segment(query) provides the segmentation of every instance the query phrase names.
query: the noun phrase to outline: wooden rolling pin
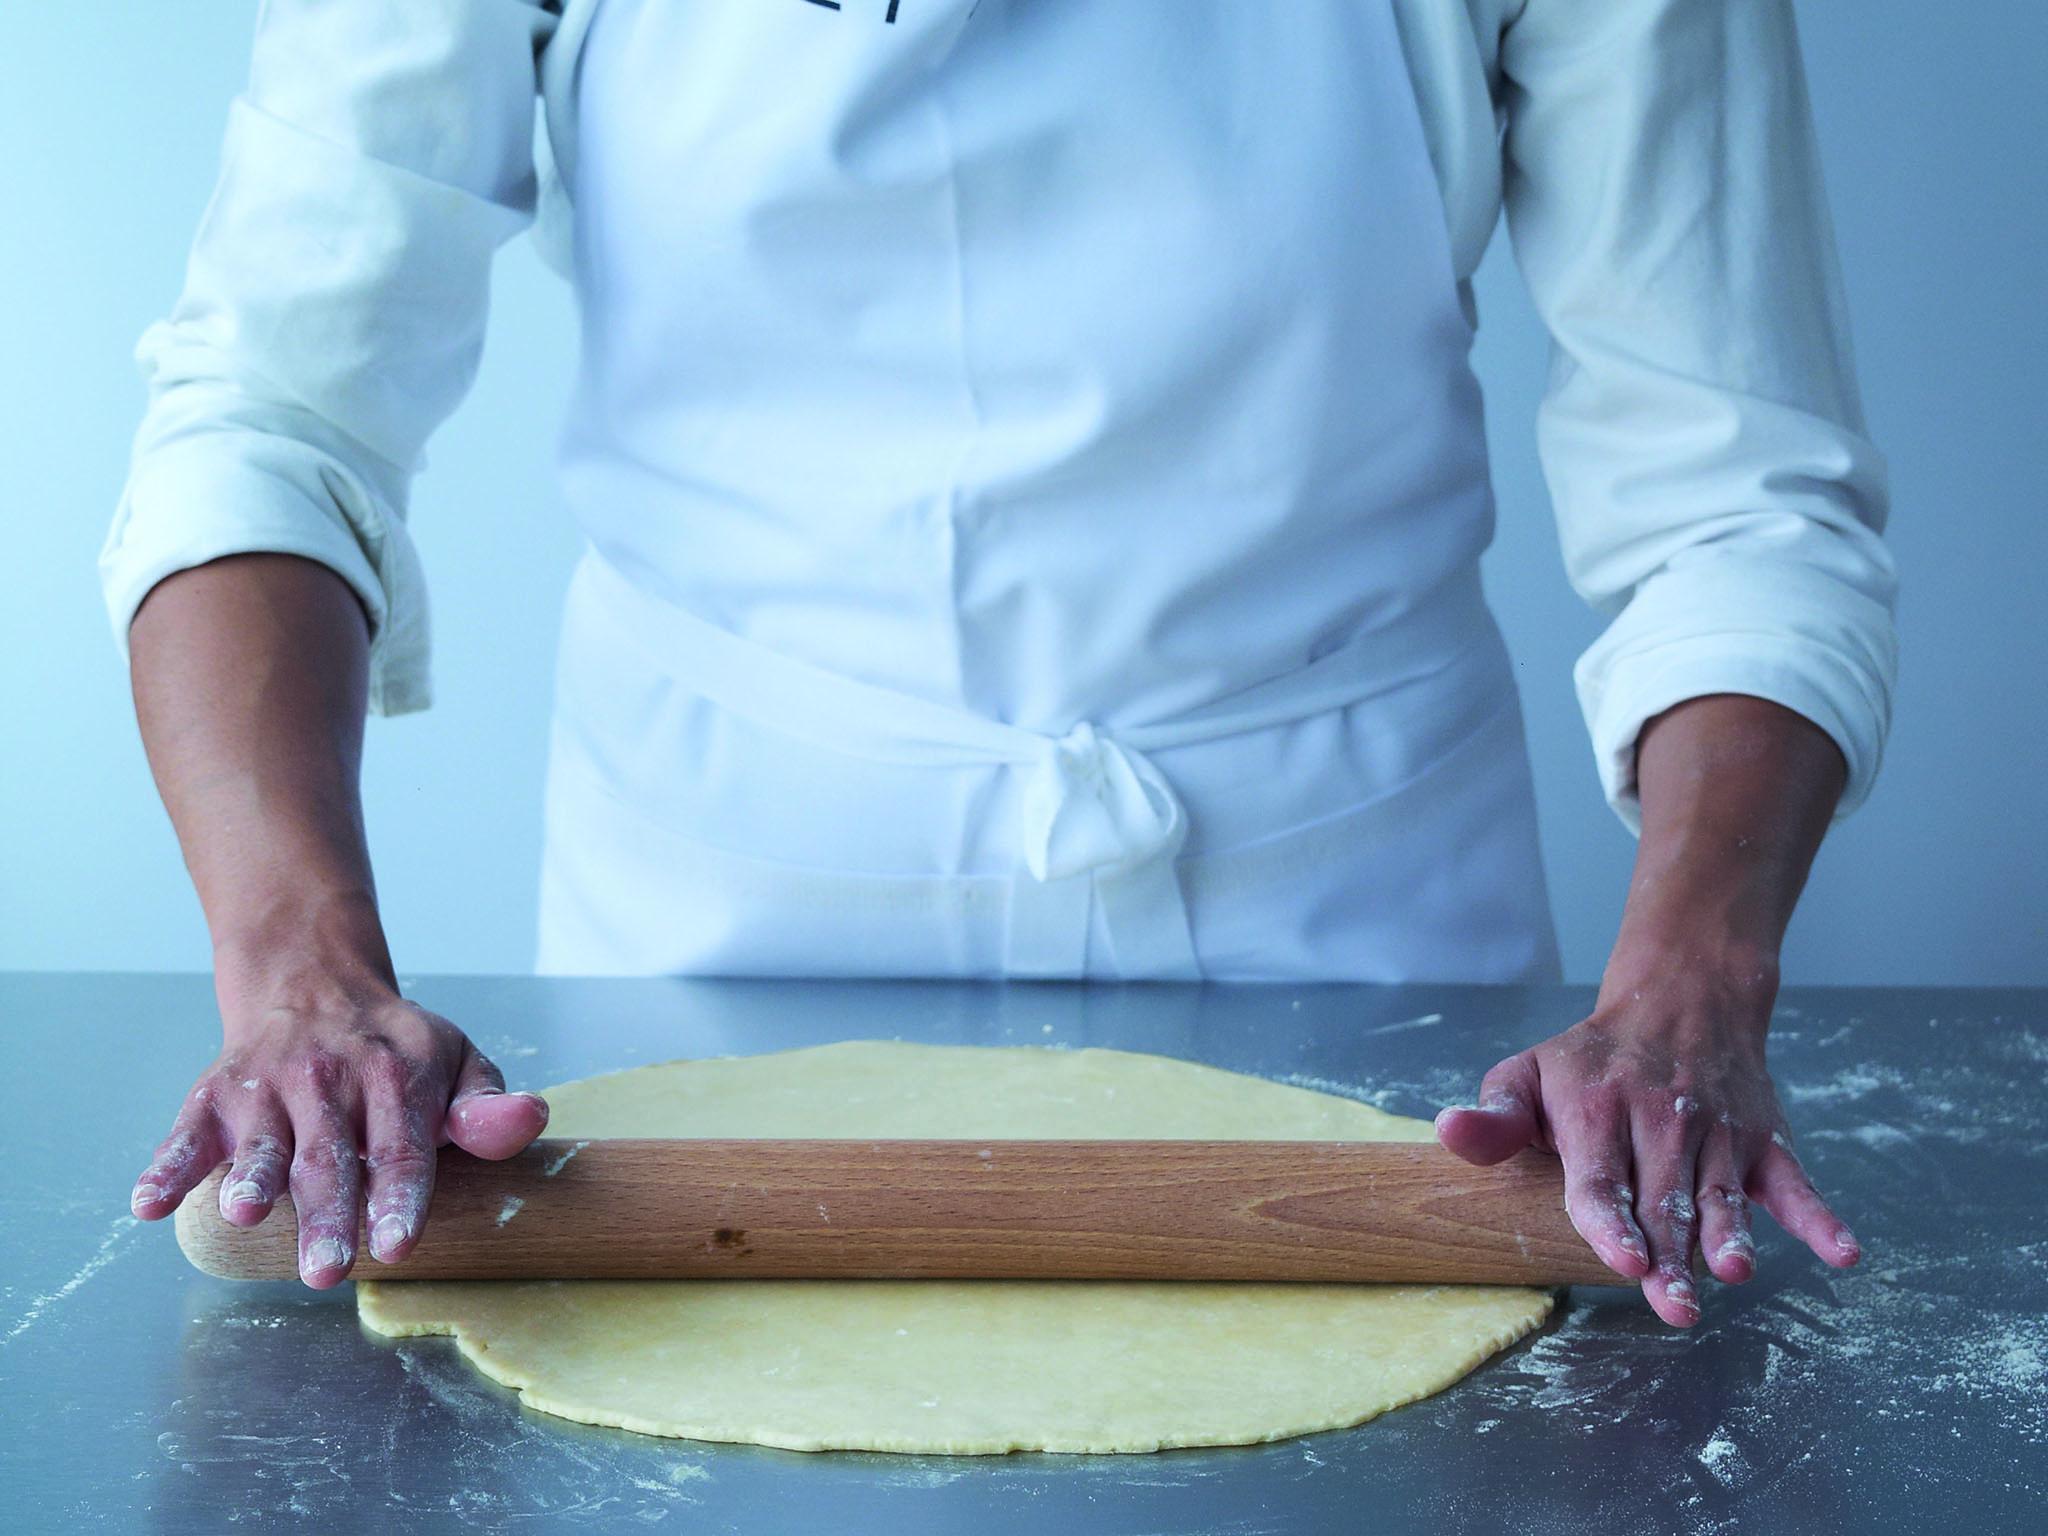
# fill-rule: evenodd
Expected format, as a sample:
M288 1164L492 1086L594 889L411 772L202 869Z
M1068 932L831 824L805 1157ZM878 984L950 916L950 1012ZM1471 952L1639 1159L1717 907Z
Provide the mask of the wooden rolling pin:
M404 1263L387 1268L372 1261L360 1237L358 1275L404 1279L680 1278L1074 1278L1554 1284L1615 1282L1568 1223L1558 1161L1531 1151L1495 1168L1471 1167L1434 1143L1283 1141L636 1140L542 1140L502 1163L443 1148L425 1236ZM284 1279L296 1275L296 1218L287 1198L256 1228L234 1228L218 1214L221 1169L182 1203L175 1220L180 1246L198 1269L228 1279Z

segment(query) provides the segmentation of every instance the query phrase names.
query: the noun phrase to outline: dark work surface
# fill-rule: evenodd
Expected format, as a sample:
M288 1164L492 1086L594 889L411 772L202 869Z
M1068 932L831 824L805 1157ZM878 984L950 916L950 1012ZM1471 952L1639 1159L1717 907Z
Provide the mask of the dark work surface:
M213 1282L183 1264L167 1224L147 1229L124 1214L127 1189L216 1040L210 986L199 976L0 976L6 1178L0 1185L0 1514L8 1530L263 1531L565 1530L1216 1533L1387 1531L1658 1532L2042 1531L2048 1482L2047 992L1791 989L1780 1007L1772 1058L1803 1156L1865 1245L1860 1268L1833 1273L1768 1228L1751 1285L1707 1289L1704 1321L1687 1335L1664 1329L1628 1290L1576 1290L1549 1326L1441 1394L1361 1426L1263 1446L1118 1457L817 1455L641 1437L545 1417L467 1368L446 1338L388 1342L357 1327L351 1291ZM1574 1020L1590 999L1582 989L420 979L407 992L465 1025L523 1087L676 1056L746 1053L851 1038L1129 1048L1175 1055L1361 1097L1415 1116L1469 1095L1496 1058Z

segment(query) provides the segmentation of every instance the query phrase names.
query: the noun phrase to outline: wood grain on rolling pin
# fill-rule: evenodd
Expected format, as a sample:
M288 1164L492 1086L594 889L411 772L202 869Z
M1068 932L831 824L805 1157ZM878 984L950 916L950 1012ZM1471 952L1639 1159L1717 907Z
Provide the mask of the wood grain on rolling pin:
M444 1147L425 1236L402 1265L380 1266L360 1240L357 1273L382 1278L1045 1278L1617 1284L1568 1223L1557 1159L1531 1151L1495 1168L1474 1168L1433 1143L1286 1141L611 1140L540 1142L496 1164ZM234 1228L217 1213L221 1169L186 1199L176 1216L179 1242L196 1267L227 1278L289 1278L296 1273L296 1219L288 1198L257 1228Z

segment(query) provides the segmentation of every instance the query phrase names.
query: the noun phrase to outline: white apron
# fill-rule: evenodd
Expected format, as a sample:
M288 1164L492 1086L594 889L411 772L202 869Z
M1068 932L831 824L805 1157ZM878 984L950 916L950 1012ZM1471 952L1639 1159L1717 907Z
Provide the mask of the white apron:
M1547 981L1559 974L1513 677L1477 578L1493 515L1480 401L1436 182L1387 0L1110 5L1068 0L604 0L581 42L573 160L563 160L585 355L559 448L563 492L590 541L565 605L547 796L538 968L561 973Z

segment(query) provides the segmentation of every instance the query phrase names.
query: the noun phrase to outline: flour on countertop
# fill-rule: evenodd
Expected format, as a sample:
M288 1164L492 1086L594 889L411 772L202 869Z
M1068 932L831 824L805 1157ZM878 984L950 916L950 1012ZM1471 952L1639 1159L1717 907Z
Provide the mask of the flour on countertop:
M1828 1081L1816 1083L1794 1080L1784 1085L1784 1096L1791 1103L1800 1104L1862 1098L1884 1087L1904 1088L1905 1079L1893 1069L1881 1066L1859 1065L1844 1068Z
M1446 1105L1472 1103L1478 1091L1480 1075L1447 1068L1431 1068L1416 1077L1387 1077L1369 1089L1356 1083L1299 1072L1273 1075L1275 1081L1357 1101L1388 1112L1428 1120Z
M35 1297L0 1337L0 1346L10 1343L64 1303L116 1258L143 1224L134 1216L124 1215L115 1220L93 1253L80 1269L55 1290Z
M1724 1486L1734 1484L1746 1469L1746 1463L1738 1447L1725 1431L1718 1429L1697 1454L1700 1462Z

